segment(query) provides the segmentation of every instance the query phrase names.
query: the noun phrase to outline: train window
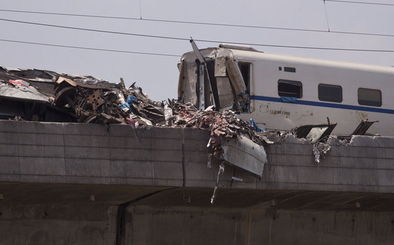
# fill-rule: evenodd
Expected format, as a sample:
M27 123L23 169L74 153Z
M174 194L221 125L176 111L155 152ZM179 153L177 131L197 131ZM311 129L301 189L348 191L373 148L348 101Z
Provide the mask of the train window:
M250 69L251 63L243 62L238 62L238 65L242 75L243 79L244 80L248 95L250 92Z
M287 72L291 72L295 73L296 72L296 68L292 67L284 67L284 71Z
M288 97L302 98L302 84L300 81L286 80L281 79L279 80L278 81L278 92L279 96Z
M342 94L342 87L337 85L323 84L319 84L318 87L318 94L319 100L323 101L338 102L342 102L343 99Z
M358 91L358 102L360 105L377 106L381 106L382 104L382 94L380 90L374 89L363 88L359 88Z

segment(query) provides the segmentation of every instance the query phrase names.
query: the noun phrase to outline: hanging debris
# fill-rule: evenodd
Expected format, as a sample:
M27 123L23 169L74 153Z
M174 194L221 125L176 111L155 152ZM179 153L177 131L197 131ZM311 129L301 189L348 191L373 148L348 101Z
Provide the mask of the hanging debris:
M173 120L167 124L176 127L192 127L210 131L210 138L207 146L210 152L209 160L207 166L211 166L212 159L224 160L229 163L256 175L261 177L264 165L267 160L266 154L263 145L267 143L266 138L262 135L257 134L254 127L249 123L238 118L234 112L229 110L222 112L215 111L212 106L204 110L198 110L190 104L184 104L174 101L169 101L169 107L171 107ZM238 158L241 154L243 159Z
M314 144L313 145L313 149L314 159L316 164L319 164L321 160L331 149L331 145L325 142L318 142Z
M222 163L224 162L220 163L218 171L216 178L216 182L211 198L210 203L213 204L215 200L217 193L218 187L219 189L219 184L221 175L223 175L225 168L224 164Z

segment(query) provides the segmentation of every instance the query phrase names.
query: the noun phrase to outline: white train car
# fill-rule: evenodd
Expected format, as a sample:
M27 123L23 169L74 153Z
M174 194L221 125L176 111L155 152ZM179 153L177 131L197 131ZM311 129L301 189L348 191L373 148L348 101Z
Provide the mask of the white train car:
M331 61L263 53L250 48L227 45L220 45L219 48L212 48L197 50L184 54L181 59L178 95L180 100L193 103L201 108L213 105L222 110L232 108L238 110L241 118L248 120L252 118L258 125L267 129L287 130L304 125L338 123L332 134L339 135L351 135L361 121L378 121L369 128L368 134L394 135L394 89L394 68Z

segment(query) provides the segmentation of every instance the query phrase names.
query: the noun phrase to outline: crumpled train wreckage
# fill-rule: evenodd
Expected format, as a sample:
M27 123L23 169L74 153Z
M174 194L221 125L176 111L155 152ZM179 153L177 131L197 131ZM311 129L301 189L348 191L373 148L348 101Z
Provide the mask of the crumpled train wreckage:
M133 86L127 89L123 82L116 84L94 78L90 76L73 76L65 74L59 74L55 72L42 70L22 70L16 69L10 70L0 67L0 97L2 101L1 105L0 118L5 119L19 118L25 120L65 122L102 123L124 123L136 125L152 125L164 120L162 103L154 102L148 99L142 92L141 88Z
M217 182L212 196L211 203L214 201L220 178L224 171L226 164L234 165L257 176L262 178L264 164L268 161L264 147L270 144L278 143L288 136L303 138L307 139L314 144L313 148L316 164L330 149L330 134L335 125L304 126L288 132L279 132L275 131L265 132L257 127L253 120L249 122L239 119L234 111L246 105L242 105L243 93L230 99L237 105L231 110L216 111L214 105L204 106L204 101L198 99L193 103L184 103L174 100L159 102L150 100L135 83L127 89L123 80L116 84L89 76L75 76L57 73L52 71L32 69L25 70L0 68L0 119L55 122L70 122L112 124L126 124L136 127L150 126L165 127L191 127L210 131L210 137L207 147L209 151L209 159L206 167L211 167L213 163L218 164ZM234 72L230 80L242 79ZM228 71L238 68L228 63ZM218 103L231 105L230 101L218 101ZM234 89L234 86L230 84L233 90L240 91L245 88ZM181 67L181 74L186 71ZM211 101L207 97L205 101ZM196 104L201 108L196 108Z

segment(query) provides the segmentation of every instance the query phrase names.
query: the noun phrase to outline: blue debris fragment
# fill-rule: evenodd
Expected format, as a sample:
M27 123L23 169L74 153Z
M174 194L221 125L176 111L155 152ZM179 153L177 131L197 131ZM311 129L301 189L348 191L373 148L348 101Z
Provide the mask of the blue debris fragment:
M253 118L250 118L249 120L249 124L253 127L256 132L265 132L266 130L259 127L256 123Z
M128 95L126 103L127 102L129 105L130 106L133 104L131 103L138 102L138 98L137 97L132 95Z

